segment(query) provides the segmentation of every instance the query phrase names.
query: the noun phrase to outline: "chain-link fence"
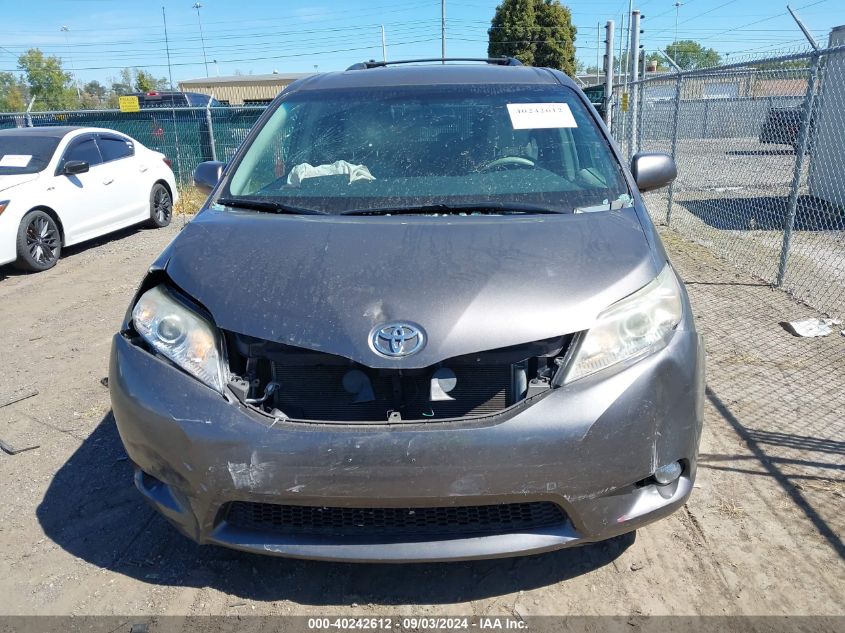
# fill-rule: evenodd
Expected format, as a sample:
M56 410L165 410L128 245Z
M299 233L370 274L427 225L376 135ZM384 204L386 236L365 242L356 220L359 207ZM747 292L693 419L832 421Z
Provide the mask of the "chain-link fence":
M211 160L227 161L234 153L266 106L241 106L237 107L187 107L144 109L138 112L130 113L113 110L65 111L0 114L0 128L76 125L107 128L123 132L150 148L163 153L172 161L174 172L181 185L190 184L193 171L200 162Z
M647 205L654 219L707 246L742 269L785 290L832 317L845 315L845 62L845 47L840 47L704 70L656 75L626 86L616 86L611 103L612 131L627 158L640 151L671 152L678 164L679 177L669 190L647 195Z
M819 533L829 544L837 560L844 556L841 536L843 499L845 376L841 324L828 335L810 339L791 335L785 322L823 317L845 318L845 47L696 71L655 75L627 87L616 85L611 102L611 130L627 159L640 151L671 152L678 165L678 177L671 188L644 195L646 203L685 282L707 349L706 423L699 461L699 483L715 499L732 485L757 495L768 485L778 486L785 494L776 511L779 520L794 507L805 516L807 529ZM747 500L734 502L727 492L727 511L713 510L729 525L733 514L751 506ZM740 442L716 438L725 423L736 433ZM752 456L740 456L747 447Z

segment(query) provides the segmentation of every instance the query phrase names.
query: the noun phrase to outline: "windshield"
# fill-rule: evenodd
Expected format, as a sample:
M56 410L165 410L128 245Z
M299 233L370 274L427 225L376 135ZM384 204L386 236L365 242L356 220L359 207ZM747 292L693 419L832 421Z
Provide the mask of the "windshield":
M30 174L42 171L48 164L61 138L56 137L49 137L26 135L0 135L0 175Z
M341 213L423 207L458 208L488 204L500 208L508 205L564 212L613 204L615 208L630 201L627 184L608 143L574 91L563 86L487 85L470 86L407 86L294 92L279 105L231 173L221 193L221 198L258 200L326 213Z

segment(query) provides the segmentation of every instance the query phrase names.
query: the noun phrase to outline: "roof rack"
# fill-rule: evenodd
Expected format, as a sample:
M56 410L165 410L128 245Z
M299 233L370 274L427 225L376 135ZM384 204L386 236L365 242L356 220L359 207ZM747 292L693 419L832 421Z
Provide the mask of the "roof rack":
M466 62L481 62L494 65L509 66L523 66L522 62L515 58L511 57L481 58L472 58L455 57L451 58L429 58L389 61L379 61L371 60L354 64L347 68L347 70L362 70L393 65L419 63L425 63Z

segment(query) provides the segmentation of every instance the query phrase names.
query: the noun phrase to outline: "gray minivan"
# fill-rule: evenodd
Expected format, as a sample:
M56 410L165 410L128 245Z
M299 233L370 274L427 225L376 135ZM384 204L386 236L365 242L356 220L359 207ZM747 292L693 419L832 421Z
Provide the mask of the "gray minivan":
M692 491L702 419L704 353L684 287L668 260L640 194L669 184L677 172L670 156L639 153L628 168L585 95L558 70L525 67L510 58L456 63L369 63L296 81L271 104L228 165L204 163L195 172L195 183L211 192L206 205L150 267L113 341L110 376L113 411L141 493L182 532L198 542L275 555L351 561L451 560L529 554L595 541L630 532L681 507Z

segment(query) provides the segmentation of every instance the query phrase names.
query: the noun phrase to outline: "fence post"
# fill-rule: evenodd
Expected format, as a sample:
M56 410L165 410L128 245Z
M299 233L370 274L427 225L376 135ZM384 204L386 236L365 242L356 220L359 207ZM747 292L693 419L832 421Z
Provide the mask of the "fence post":
M30 113L35 101L34 95L30 100L26 110L26 119L27 127L33 127L32 119Z
M809 132L815 97L815 88L817 81L821 55L814 51L811 61L810 73L800 120L800 129L797 144L795 151L796 155L794 170L783 229L783 240L776 282L776 287L782 287L785 279L793 229L797 210L801 177L804 163L804 159L809 141Z
M636 152L640 151L642 147L643 125L643 107L645 87L644 80L641 81L638 91L638 104L637 113L638 117L636 123L638 132L637 137Z
M675 99L670 153L677 164L677 146L679 122L679 112L682 93L683 77L679 73L676 80L675 95ZM669 184L668 195L668 200L666 218L666 225L670 226L673 203L675 181Z
M216 146L215 141L212 119L210 108L211 104L211 99L209 99L206 106L205 111L206 123L207 121L209 135L211 156L213 161L217 160Z

